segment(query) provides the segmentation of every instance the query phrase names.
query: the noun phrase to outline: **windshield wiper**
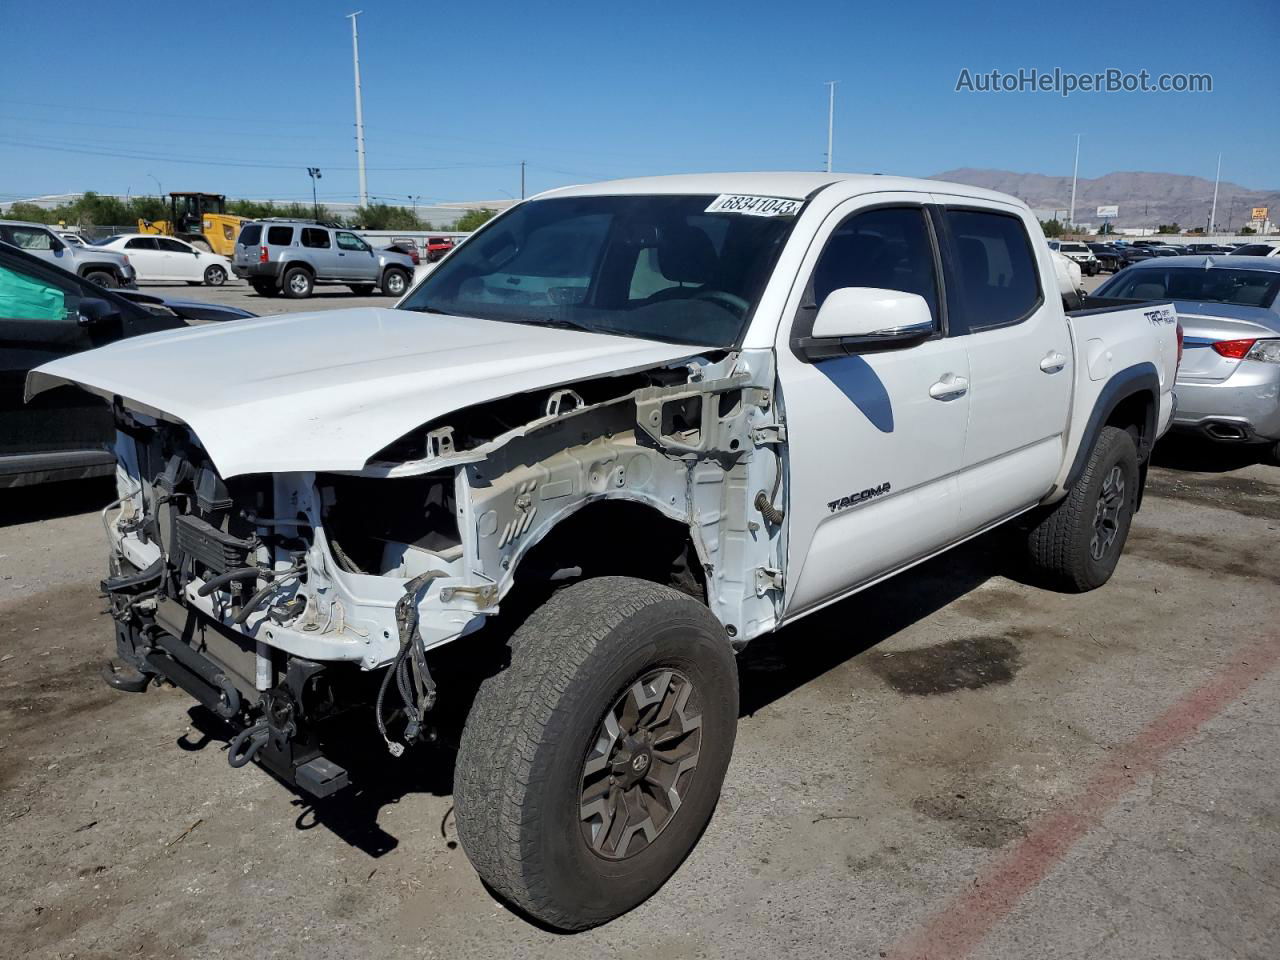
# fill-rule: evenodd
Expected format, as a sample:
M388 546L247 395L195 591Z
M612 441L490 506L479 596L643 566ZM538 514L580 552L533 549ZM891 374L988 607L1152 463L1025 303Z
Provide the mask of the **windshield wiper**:
M572 329L586 332L599 333L606 332L597 327L584 322L561 317L532 317L530 318L520 318L515 322L566 329Z

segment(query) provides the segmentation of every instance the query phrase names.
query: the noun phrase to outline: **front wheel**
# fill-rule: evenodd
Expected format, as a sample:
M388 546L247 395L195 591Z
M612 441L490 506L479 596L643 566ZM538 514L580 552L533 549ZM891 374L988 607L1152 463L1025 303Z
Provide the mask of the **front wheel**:
M1112 576L1127 538L1138 496L1141 479L1135 442L1129 431L1108 425L1100 432L1083 472L1067 496L1052 507L1029 532L1028 544L1033 564L1057 586L1069 592L1084 592L1103 585Z
M738 702L736 662L723 628L702 604L671 588L630 578L608 577L583 581L558 592L520 627L510 641L511 665L482 684L464 728L458 756L454 795L459 836L474 867L491 889L529 915L560 930L584 929L611 920L649 898L683 862L709 821L718 798L735 737Z
M384 274L382 281L382 291L385 295L397 297L402 296L407 289L409 281L407 273L399 268L388 268Z
M104 288L111 289L116 289L119 285L114 275L107 271L99 270L94 270L89 272L85 275L84 279L91 283Z
M204 272L203 281L206 285L214 287L223 285L227 278L226 270L221 266L217 264L208 266Z

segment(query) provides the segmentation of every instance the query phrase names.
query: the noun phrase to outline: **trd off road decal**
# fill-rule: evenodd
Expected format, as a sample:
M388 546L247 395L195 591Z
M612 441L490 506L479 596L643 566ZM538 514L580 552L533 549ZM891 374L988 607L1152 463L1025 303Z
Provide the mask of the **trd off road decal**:
M866 489L859 492L828 502L827 506L832 514L848 508L859 505L877 497L882 496L890 492L891 486L889 482L885 482L875 487Z
M1176 323L1176 315L1173 309L1169 307L1161 307L1150 310L1144 311L1144 315L1152 325Z

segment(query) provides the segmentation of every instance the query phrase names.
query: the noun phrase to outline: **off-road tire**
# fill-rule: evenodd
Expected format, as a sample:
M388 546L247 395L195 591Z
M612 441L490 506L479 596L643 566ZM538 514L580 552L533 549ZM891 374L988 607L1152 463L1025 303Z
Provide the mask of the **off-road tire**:
M203 281L205 285L215 287L223 285L227 279L227 272L222 266L215 264L206 268L203 275Z
M1049 581L1051 585L1068 592L1084 592L1106 584L1114 571L1128 535L1139 492L1141 480L1136 445L1132 434L1118 427L1106 426L1100 432L1081 475L1067 496L1056 504L1029 530L1028 545L1032 563ZM1095 518L1107 479L1118 466L1124 490L1113 539L1098 559L1090 551L1095 533Z
M384 272L381 282L381 290L384 295L397 297L402 296L409 289L410 279L406 271L392 266Z
M120 285L114 275L107 271L103 270L91 270L84 275L85 280L98 286L108 289L115 289Z
M303 267L292 267L285 272L282 278L282 290L285 297L292 299L301 299L310 297L314 290L314 280L311 273Z
M545 924L563 930L585 929L612 919L638 905L659 889L692 849L712 815L731 754L738 712L737 666L723 627L702 604L668 587L624 576L586 579L559 592L531 614L509 640L510 665L481 684L461 737L454 784L458 832L465 852L488 887L519 910ZM693 684L701 717L699 759L682 802L656 838L625 859L606 859L592 850L584 833L580 808L583 768L607 712L641 678L662 667L681 671Z

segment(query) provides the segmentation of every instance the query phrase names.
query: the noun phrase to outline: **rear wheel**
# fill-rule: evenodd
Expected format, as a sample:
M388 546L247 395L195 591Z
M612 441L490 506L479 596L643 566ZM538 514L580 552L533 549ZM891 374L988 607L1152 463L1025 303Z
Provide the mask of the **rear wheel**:
M226 270L220 265L214 264L206 268L203 277L203 282L209 286L220 286L224 284L227 278Z
M283 290L285 297L299 299L311 296L314 286L313 277L307 269L300 267L293 267L286 271L283 278Z
M403 295L407 289L409 281L407 273L403 269L391 267L386 270L382 279L382 290L385 295L398 297Z
M522 625L510 641L511 665L481 686L465 726L458 756L455 795L459 836L469 857L486 884L525 913L559 929L582 929L603 923L638 905L660 888L693 847L710 818L719 795L734 740L738 701L736 663L723 629L704 605L670 588L630 578L612 577L583 581L557 593Z
M1108 425L1101 431L1082 474L1066 498L1057 503L1030 531L1028 543L1033 563L1059 587L1070 592L1085 592L1106 583L1114 571L1128 535L1141 481L1135 442L1129 431Z
M112 289L116 289L119 285L114 275L107 271L103 270L90 270L84 277L87 281L101 287Z

